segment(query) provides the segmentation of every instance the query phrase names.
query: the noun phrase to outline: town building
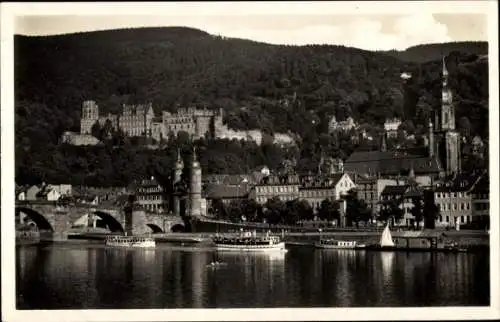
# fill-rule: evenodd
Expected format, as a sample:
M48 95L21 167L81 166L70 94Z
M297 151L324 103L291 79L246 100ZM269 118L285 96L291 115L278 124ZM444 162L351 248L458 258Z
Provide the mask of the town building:
M268 199L275 197L279 197L280 200L285 202L291 200L297 199L299 196L299 185L300 187L299 177L296 175L270 175L265 177L257 184L250 190L249 197L253 199L260 204L265 204Z
M414 204L414 200L423 200L423 192L420 187L413 183L406 183L408 184L396 185L386 185L381 193L381 212L384 207L388 207L388 201L394 200L398 203L398 207L403 211L403 217L397 221L393 222L395 226L413 226L417 224L415 218L412 213L412 209L415 205ZM423 217L420 223L420 227L423 227Z
M235 185L229 185L211 184L206 187L204 192L204 196L207 201L207 209L211 208L214 200L219 199L225 206L229 205L233 201L239 201L243 200L248 199L249 194L250 190L250 186L246 185L241 186Z
M372 209L373 213L376 214L380 213L381 207L380 201L382 192L386 186L395 186L399 184L397 183L403 184L402 180L396 179L384 179L373 177L371 178L358 178L355 183L356 185L357 198L360 200L364 200L370 209Z
M299 198L307 201L311 206L314 212L318 212L322 201L326 199L335 200L339 200L351 190L355 188L355 184L348 174L344 173L337 173L337 174L322 176L306 175L300 176Z
M150 179L146 179L142 180L137 184L136 189L136 202L143 207L146 211L161 213L166 209L167 204L167 200L165 194L164 189L156 179L153 175Z
M489 176L484 174L474 187L472 190L472 222L479 222L488 223L490 216L490 209Z
M60 184L56 185L51 185L51 187L57 191L60 195L61 196L68 196L72 195L72 185L70 184Z
M36 200L45 201L57 201L61 196L61 194L54 188L50 185L44 185L36 195Z
M356 179L356 176L372 177L379 178L395 179L401 176L406 176L413 169L415 175L415 179L421 186L430 187L445 174L444 173L439 160L435 157L424 156L412 154L404 151L386 151L384 147L379 151L356 151L351 154L344 164L344 170Z
M473 218L473 213L480 216L485 216L488 212L481 211L484 206L479 206L480 210L473 211L473 202L475 205L489 203L485 198L487 195L484 190L484 185L475 190L476 187L485 173L472 175L466 174L462 174L455 176L452 180L438 184L434 192L434 197L435 203L441 213L436 221L436 226L456 227L458 225L471 223L477 218ZM473 198L474 194L478 199Z

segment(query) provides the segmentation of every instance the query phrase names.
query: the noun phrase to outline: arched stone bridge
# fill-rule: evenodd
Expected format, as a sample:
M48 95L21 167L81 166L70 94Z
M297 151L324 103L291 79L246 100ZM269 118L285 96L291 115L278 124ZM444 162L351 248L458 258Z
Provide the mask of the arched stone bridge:
M135 209L127 214L124 208L84 204L62 205L55 202L45 201L18 201L15 206L16 214L24 214L30 218L38 226L39 230L51 232L54 240L66 240L68 233L75 224L88 216L103 220L110 232L125 232L134 234L159 233L181 231L185 230L185 224L180 216L170 215L161 215L147 212L140 209Z

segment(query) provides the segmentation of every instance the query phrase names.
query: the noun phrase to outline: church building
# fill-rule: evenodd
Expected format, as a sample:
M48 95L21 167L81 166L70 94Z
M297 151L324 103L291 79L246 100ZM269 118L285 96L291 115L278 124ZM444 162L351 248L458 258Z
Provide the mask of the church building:
M444 168L447 175L458 174L460 171L460 136L458 131L456 131L456 127L455 108L453 102L453 95L448 83L449 75L445 59L443 56L442 87L442 99L441 110L435 113L435 129L431 121L429 125L429 152L431 157L437 156Z

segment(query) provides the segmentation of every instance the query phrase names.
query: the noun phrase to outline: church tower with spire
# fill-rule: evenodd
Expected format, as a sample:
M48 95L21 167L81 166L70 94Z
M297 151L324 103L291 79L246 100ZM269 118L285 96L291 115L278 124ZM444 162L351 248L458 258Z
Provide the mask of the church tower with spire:
M191 169L190 188L189 201L190 199L189 215L193 218L198 217L202 215L202 173L200 164L197 159L196 148L193 148L193 155Z
M445 57L442 58L442 102L440 111L436 113L435 134L434 138L428 143L435 145L429 149L432 154L437 154L443 165L445 165L446 174L458 173L460 170L460 136L455 127L456 122L455 115L455 111L452 92L449 86L449 74L446 63Z

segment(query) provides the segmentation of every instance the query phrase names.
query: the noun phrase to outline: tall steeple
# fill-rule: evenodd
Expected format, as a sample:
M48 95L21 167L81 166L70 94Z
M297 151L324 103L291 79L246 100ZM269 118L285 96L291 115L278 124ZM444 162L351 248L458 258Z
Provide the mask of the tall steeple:
M460 170L460 135L455 129L455 112L451 88L449 86L449 75L446 63L445 57L443 57L442 82L442 98L440 132L441 132L439 140L440 144L444 144L444 156L439 155L444 158L443 160L446 165L446 174L458 173Z
M382 134L381 143L380 151L382 152L386 152L387 151L386 134L384 134L386 133Z
M452 91L449 87L448 79L449 81L449 75L445 59L443 55L442 78L442 96L441 119L441 130L446 132L446 131L455 129L455 113L453 103Z
M191 217L198 217L202 215L202 211L201 206L202 208L201 193L202 188L201 185L201 179L202 174L200 164L197 159L196 150L196 146L193 149L193 155L191 168L190 189L190 209L189 213Z
M432 121L429 117L428 129L429 131L428 136L428 143L429 157L434 157L436 151L435 150L434 134L434 130L432 122Z

